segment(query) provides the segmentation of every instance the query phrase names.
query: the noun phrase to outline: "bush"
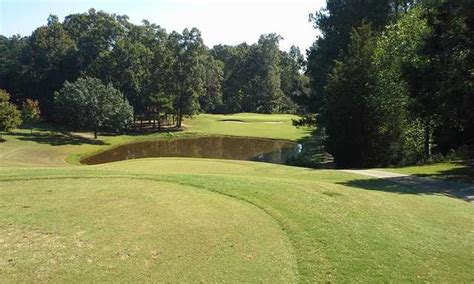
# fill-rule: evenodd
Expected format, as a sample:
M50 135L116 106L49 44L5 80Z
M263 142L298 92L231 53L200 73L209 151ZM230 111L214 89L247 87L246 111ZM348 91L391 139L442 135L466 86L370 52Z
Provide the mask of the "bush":
M15 128L21 124L21 116L20 112L15 105L10 102L10 95L4 90L0 90L0 139L2 139L2 132L8 132Z
M133 109L120 91L116 90L111 84L105 86L99 79L87 77L83 77L73 83L65 82L64 86L59 92L55 92L55 104L56 118L58 122L78 129L93 130L96 139L98 130L117 132L128 130L131 126L133 122Z

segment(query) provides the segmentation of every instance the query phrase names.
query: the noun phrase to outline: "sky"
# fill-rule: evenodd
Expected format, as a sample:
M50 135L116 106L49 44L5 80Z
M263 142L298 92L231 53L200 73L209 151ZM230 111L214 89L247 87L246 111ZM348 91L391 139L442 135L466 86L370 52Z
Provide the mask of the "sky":
M61 21L69 14L85 12L91 8L121 15L128 15L131 22L138 24L144 19L157 24L169 31L181 31L185 28L197 27L201 31L205 44L210 47L219 44L235 45L244 42L251 44L257 41L259 36L264 33L277 33L285 39L280 42L280 49L288 50L291 45L299 46L302 52L309 48L315 40L318 33L308 20L309 15L324 6L325 0L165 0L62 0L0 0L0 34L7 36L18 34L23 36L30 35L35 28L46 24L47 17L51 14L57 15Z

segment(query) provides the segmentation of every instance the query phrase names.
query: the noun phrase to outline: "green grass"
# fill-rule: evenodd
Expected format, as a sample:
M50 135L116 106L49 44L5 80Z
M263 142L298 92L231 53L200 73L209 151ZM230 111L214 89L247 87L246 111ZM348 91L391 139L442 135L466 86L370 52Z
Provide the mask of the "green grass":
M140 139L165 138L172 134L156 134L137 136L103 136L99 143L81 135L50 135L43 130L34 138L20 130L0 145L0 282L316 282L439 282L472 283L474 266L474 206L464 201L431 192L421 192L384 181L333 170L317 170L243 161L173 158L131 160L93 166L75 166L65 163L65 158ZM185 123L190 126L184 133L171 135L205 135L216 134L257 136L268 135L260 129L272 128L273 138L300 139L305 131L290 129L288 122L259 125L264 121L276 121L276 116L242 114L229 117L249 120L247 124L231 123L221 127L221 116L201 116ZM280 134L274 127L280 125Z
M196 119L184 121L188 127L187 131L196 133L213 134L244 136L249 136L282 139L296 140L300 139L310 134L309 129L299 128L293 127L292 123L292 119L297 119L298 117L294 115L287 115L277 114L265 115L249 113L239 113L241 114L223 115L209 115L205 114L197 116Z
M387 168L383 170L397 173L413 175L430 178L444 180L461 181L463 182L474 183L474 168L466 165L465 163L457 162L451 162L447 163L439 163L427 165L406 167L398 168Z
M57 128L50 125L41 125L32 135L29 129L18 129L9 135L4 135L7 141L0 144L0 166L57 166L78 165L80 158L86 155L119 145L136 141L159 139L167 139L175 137L203 135L230 135L297 140L309 135L309 129L293 127L292 122L298 116L290 115L267 115L246 113L233 115L211 115L203 114L184 121L186 128L183 132L156 133L137 135L100 136L96 141L91 133L62 133ZM246 123L222 122L226 119L242 120Z

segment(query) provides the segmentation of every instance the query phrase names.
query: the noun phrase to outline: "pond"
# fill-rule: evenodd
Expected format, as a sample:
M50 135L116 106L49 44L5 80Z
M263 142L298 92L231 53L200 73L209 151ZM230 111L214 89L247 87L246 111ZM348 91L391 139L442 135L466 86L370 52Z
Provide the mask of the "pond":
M84 164L93 165L123 160L153 157L186 157L220 159L247 160L283 164L289 159L298 155L301 150L301 145L290 141L258 138L238 137L199 137L195 138L183 138L167 140L163 140L145 141L126 144L113 148L85 158L80 161Z

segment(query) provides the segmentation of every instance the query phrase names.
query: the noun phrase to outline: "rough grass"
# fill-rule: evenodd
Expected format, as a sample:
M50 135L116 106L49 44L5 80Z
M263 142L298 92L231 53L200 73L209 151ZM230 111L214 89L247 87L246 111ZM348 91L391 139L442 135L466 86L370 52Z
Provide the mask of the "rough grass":
M219 134L298 139L304 135L304 130L291 128L290 116L270 116L245 114L228 116L199 116L193 121L186 121L188 128L183 134L155 134L135 136L103 136L97 141L82 133L71 134L43 129L30 136L28 130L18 130L0 145L0 282L225 282L439 282L472 283L474 266L474 206L466 202L434 193L422 193L393 184L333 170L316 170L242 161L173 158L132 160L94 166L74 166L66 164L65 159L120 144L141 139L162 139L172 135L200 135ZM277 122L277 117L285 117L282 124L262 122ZM248 123L222 122L224 118Z

